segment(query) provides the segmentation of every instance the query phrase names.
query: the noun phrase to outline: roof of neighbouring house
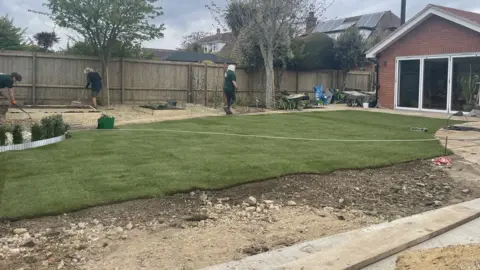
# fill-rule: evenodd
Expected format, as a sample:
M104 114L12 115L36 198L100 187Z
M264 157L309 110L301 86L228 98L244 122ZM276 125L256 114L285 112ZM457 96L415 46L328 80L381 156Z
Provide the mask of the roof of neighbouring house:
M379 53L404 36L426 20L433 16L437 16L480 33L480 14L436 5L429 4L424 9L395 31L376 45L366 52L366 58L375 58Z
M230 59L217 56L218 55L197 52L183 51L176 51L176 52L170 55L164 59L163 60L167 61L188 62L196 62L211 61L215 63L222 63L233 64L236 62Z
M216 42L221 42L228 43L234 40L234 37L232 33L231 32L227 32L221 33L217 32L216 34L205 37L197 41L198 44L206 44Z
M319 22L315 28L311 32L331 33L336 32L340 32L345 30L350 27L354 26L358 28L375 29L383 17L387 16L390 22L391 27L396 27L400 26L400 19L394 14L390 11L384 11L380 12L349 17L345 18L341 18Z
M164 49L155 49L147 48L146 50L152 51L154 55L154 58L161 60L164 60L171 55L176 52L177 52L176 50Z

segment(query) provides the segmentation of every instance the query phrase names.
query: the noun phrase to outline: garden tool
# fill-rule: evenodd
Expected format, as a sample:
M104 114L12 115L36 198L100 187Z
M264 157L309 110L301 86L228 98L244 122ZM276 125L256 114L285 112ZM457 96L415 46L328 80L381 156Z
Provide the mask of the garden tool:
M23 109L17 104L15 103L14 105L20 110L26 114L27 114L32 123L35 123L30 114ZM8 100L11 105L12 103L12 102L10 98L5 95L1 92L0 91L0 95L4 97Z
M83 103L79 100L83 97L80 95L76 101L72 101L71 104L71 106L75 106L82 107L83 105ZM87 88L86 88L82 91L82 95L84 93L83 91L87 91L89 89Z

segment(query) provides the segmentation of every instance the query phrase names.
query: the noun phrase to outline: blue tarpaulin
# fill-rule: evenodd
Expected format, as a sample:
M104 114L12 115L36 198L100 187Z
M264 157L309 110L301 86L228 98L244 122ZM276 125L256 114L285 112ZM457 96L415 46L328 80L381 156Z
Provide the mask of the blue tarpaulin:
M325 94L323 85L321 85L313 87L314 93L314 99L316 104L318 104L320 100L321 101L323 105L328 105L328 98Z

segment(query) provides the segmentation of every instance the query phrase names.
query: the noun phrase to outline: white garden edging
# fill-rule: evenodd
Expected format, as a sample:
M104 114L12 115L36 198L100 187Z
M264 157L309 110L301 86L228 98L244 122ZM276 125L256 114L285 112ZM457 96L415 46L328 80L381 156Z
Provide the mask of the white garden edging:
M32 142L30 142L21 144L2 146L0 146L0 152L15 151L25 150L35 148L42 147L48 145L57 143L61 142L65 140L65 135L64 135L56 137Z

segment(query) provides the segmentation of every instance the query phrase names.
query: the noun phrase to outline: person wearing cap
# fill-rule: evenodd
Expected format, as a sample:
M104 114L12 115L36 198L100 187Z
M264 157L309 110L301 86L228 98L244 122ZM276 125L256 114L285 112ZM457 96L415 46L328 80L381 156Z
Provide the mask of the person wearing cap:
M86 68L84 71L85 74L87 74L87 84L85 88L86 90L90 85L92 90L91 93L92 99L92 103L94 108L97 108L97 105L96 98L102 89L102 79L98 72L91 68Z
M16 103L13 86L15 82L20 82L22 81L22 77L19 73L15 72L10 73L12 74L6 74L0 73L0 89L2 89L7 88L10 99L8 100L12 103L10 104L16 105ZM3 95L4 94L0 92L0 94L2 94Z
M227 114L232 114L230 107L231 107L236 98L235 97L235 92L238 87L236 80L235 67L234 65L229 65L225 74L224 84L223 88L224 92L225 103L225 107L224 109Z

